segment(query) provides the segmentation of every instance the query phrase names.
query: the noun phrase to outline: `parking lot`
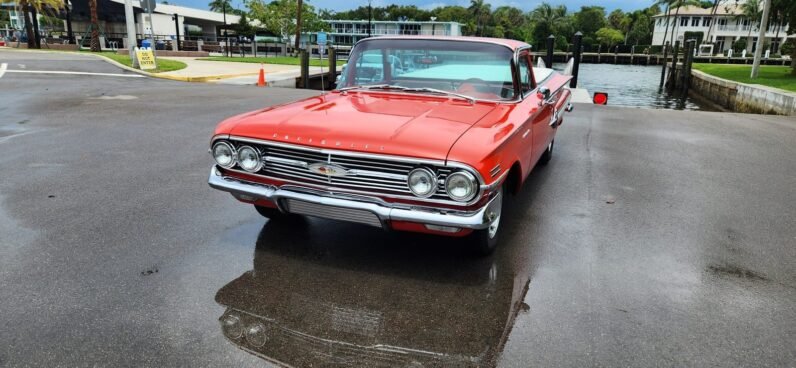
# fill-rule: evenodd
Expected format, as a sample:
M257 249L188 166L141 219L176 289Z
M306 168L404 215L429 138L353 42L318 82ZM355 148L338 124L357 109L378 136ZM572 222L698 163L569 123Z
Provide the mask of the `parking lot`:
M259 366L275 361L301 366L309 356L339 365L369 362L384 351L372 349L380 345L440 354L440 360L482 355L485 364L508 367L567 366L793 366L796 357L796 118L577 105L561 126L552 163L534 171L506 214L502 244L493 256L479 260L462 251L455 240L429 236L389 233L369 227L322 220L271 222L226 194L210 189L205 181L213 160L206 152L215 123L228 116L313 95L318 91L201 84L119 76L21 73L13 70L72 71L127 74L102 61L88 57L0 51L0 62L9 65L0 82L0 366ZM248 352L224 335L218 319L232 309L275 323L268 330L300 334L302 339L282 339L276 358L265 350ZM357 339L357 359L333 346Z

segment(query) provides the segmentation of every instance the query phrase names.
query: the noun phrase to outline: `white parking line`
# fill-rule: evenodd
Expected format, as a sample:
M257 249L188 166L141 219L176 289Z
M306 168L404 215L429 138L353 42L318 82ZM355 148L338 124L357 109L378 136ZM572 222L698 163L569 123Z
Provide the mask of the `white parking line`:
M5 74L7 67L7 63L4 63L0 64L0 79Z
M103 76L120 77L137 78L141 78L145 76L137 74L125 74L103 73L83 72L61 71L51 71L29 70L5 70L5 72L10 73L18 73L41 74L49 74L72 75L82 75Z

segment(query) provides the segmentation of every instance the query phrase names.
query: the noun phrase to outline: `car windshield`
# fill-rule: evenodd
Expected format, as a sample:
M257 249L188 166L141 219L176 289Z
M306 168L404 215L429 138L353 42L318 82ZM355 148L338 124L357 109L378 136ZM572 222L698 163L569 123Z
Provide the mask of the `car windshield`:
M370 39L359 43L353 48L349 61L346 65L338 85L339 89L370 88L388 89L395 88L405 92L447 94L478 99L499 100L512 100L515 95L511 64L513 53L508 47L489 43L432 39Z

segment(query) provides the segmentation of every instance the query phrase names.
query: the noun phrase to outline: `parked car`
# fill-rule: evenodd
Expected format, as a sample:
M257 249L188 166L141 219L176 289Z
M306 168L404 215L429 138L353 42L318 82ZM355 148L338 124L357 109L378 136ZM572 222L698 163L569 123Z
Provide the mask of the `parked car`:
M211 152L216 162L208 178L211 187L232 193L239 201L253 204L260 214L272 219L296 214L353 222L389 229L467 238L479 253L488 254L497 246L504 195L518 191L536 163L546 164L552 157L556 133L564 111L571 110L570 91L564 87L571 77L545 68L533 68L530 46L523 42L491 38L399 36L370 38L356 43L338 88L330 93L229 118L218 125L211 141ZM380 55L382 66L377 74L373 72L374 55ZM413 67L395 66L409 54Z

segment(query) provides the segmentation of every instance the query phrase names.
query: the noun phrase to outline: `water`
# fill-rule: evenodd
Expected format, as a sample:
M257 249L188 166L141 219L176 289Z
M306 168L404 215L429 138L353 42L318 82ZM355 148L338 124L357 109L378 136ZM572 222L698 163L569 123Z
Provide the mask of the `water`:
M608 106L623 106L644 108L711 111L708 107L703 105L689 97L682 99L679 93L671 94L665 92L659 92L659 86L662 66L619 65L607 64L580 64L580 71L578 81L578 87L587 89L591 95L595 92L606 92L609 96ZM561 71L566 64L556 64L554 68Z

